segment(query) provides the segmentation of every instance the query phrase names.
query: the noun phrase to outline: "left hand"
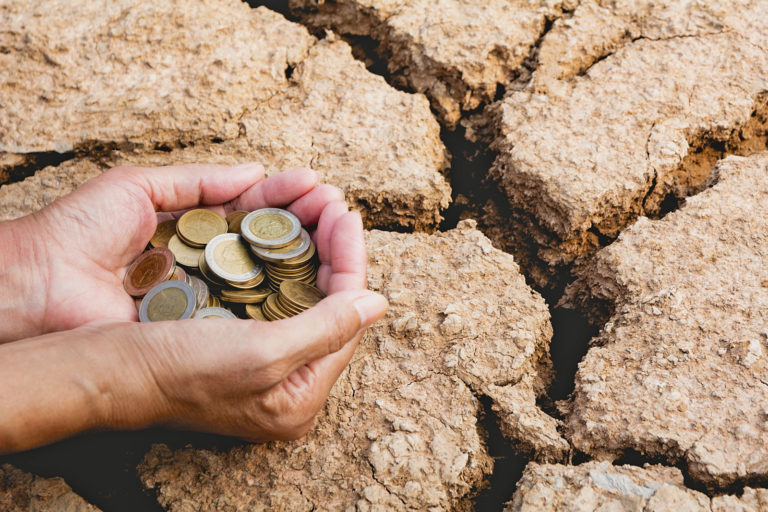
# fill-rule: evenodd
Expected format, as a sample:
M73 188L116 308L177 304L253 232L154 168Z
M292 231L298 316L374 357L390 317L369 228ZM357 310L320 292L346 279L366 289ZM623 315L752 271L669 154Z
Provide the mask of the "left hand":
M264 168L258 164L246 164L230 168L216 165L188 165L158 168L115 168L92 180L74 192L30 216L0 224L0 289L6 290L8 297L0 307L0 343L74 328L95 320L136 320L137 316L134 300L123 289L123 279L127 268L145 248L156 229L158 212L172 212L203 205L224 215L236 210L253 210L266 207L287 207L307 226L316 225L325 207L344 199L342 191L329 185L317 185L317 174L309 169L296 168L264 179Z

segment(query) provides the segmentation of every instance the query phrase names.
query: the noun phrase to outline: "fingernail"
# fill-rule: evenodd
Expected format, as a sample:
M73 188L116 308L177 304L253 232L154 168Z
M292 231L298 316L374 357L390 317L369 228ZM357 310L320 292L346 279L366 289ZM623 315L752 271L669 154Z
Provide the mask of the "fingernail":
M367 327L383 316L386 311L388 306L388 302L385 297L377 293L371 292L367 292L366 294L354 300L353 304L359 315L362 327Z

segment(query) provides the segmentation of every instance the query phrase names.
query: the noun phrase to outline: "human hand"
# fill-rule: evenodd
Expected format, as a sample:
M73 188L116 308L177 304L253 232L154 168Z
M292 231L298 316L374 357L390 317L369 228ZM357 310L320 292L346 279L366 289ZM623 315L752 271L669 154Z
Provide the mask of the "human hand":
M335 187L317 184L317 174L307 169L293 169L264 180L264 168L256 163L232 168L210 165L192 165L158 168L116 168L87 183L76 191L32 215L10 222L0 224L0 240L4 249L0 254L0 287L8 298L0 307L0 343L50 332L70 329L97 319L136 320L134 300L125 293L122 283L126 269L144 249L157 227L156 211L170 212L203 205L225 215L237 209L252 210L265 207L285 206L299 217L304 225L315 225L326 207L343 200L343 194ZM320 288L327 286L327 268L320 270ZM338 212L341 206L337 204L330 209ZM314 235L327 237L327 232Z
M298 169L252 185L253 169L228 184L220 177L220 168L192 168L197 177L190 182L189 169L131 170L130 175L150 174L139 179L143 185L125 185L131 200L123 201L108 193L119 183L126 183L128 170L114 171L71 204L66 201L46 217L33 219L31 226L44 226L54 218L72 218L77 222L73 241L96 243L86 224L93 211L141 219L135 230L126 229L124 237L112 236L113 251L96 251L78 266L72 258L63 266L83 280L101 256L104 279L90 281L93 290L101 290L103 299L122 286L122 273L155 230L154 208L175 209L192 206L196 198L224 209L252 209L291 202L289 208L306 224L318 224L313 234L321 261L317 285L330 295L315 307L295 317L274 323L212 319L142 324L100 320L72 330L0 346L0 386L10 398L0 403L0 446L0 452L26 449L91 428L139 428L157 423L254 439L291 439L304 433L354 352L365 328L385 313L385 298L364 290L366 262L362 225L359 214L349 211L334 187L316 187L314 173ZM123 309L91 309L91 315L114 318ZM96 204L81 203L82 198L92 198ZM40 421L39 410L45 409L45 421ZM88 315L81 315L76 322L87 322ZM99 199L103 193L116 204ZM67 288L52 291L53 298Z

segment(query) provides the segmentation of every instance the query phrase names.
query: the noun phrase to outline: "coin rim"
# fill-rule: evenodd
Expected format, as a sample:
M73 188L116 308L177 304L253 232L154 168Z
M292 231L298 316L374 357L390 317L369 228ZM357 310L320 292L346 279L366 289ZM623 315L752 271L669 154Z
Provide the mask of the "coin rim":
M251 245L255 245L259 247L275 249L286 246L296 239L301 233L302 228L300 220L292 213L286 210L278 208L263 208L249 213L241 222L241 234ZM269 213L275 213L283 215L289 219L292 225L291 231L285 236L279 239L271 240L260 238L251 231L250 226L253 219L257 217Z
M289 253L278 253L273 250L281 248L267 249L250 244L251 252L253 253L261 259L271 263L280 264L282 261L300 257L311 248L311 239L309 234L305 229L301 228L299 235L303 241L298 248Z
M151 322L148 317L147 312L151 300L160 292L168 288L174 287L182 290L185 294L187 298L187 307L181 317L175 321L191 318L197 308L197 297L192 287L184 281L173 281L166 281L155 286L146 294L142 301L139 311L139 318L140 322Z

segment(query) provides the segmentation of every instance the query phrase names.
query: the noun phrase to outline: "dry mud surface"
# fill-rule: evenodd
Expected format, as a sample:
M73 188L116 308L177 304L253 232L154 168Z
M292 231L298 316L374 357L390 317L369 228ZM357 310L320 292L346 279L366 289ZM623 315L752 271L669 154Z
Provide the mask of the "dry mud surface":
M140 478L167 510L469 510L495 468L482 422L496 422L509 448L530 462L506 510L758 511L768 506L768 384L768 56L768 1L552 0L289 0L293 22L268 9L233 0L4 1L0 3L0 221L31 213L113 166L262 161L272 173L294 166L311 166L345 191L348 201L363 212L367 227L412 232L368 231L371 287L387 295L392 305L387 317L368 333L307 438L294 442L206 449L194 442L184 449L154 446L140 465ZM525 281L546 292L552 307L568 283L560 306L576 308L602 328L579 366L571 399L553 405L548 395L554 372L549 354L552 331L547 303ZM0 507L62 499L75 511L90 510L60 479L45 480L5 466L0 471ZM373 41L389 70L379 77L357 60L365 40ZM456 219L477 216L485 237L472 221L441 224L452 194L446 175L459 185L451 213ZM456 159L462 148L482 154L476 161ZM648 460L664 466L611 465L629 460ZM575 335L560 330L558 338L579 345ZM462 147L463 129L472 146Z
M711 188L692 198L679 210L656 222L643 218L622 233L617 242L600 252L569 291L576 302L596 298L613 303L615 311L579 366L572 403L568 405L567 436L576 448L596 457L612 459L628 449L672 463L683 462L691 478L710 487L723 487L733 483L765 482L768 469L768 264L768 152L748 157L730 157L720 162L713 172Z
M659 214L667 196L683 197L700 191L715 160L724 153L746 153L765 147L768 80L768 37L763 22L768 16L768 2L684 2L628 2L608 11L588 2L576 9L572 17L557 23L542 43L541 66L527 88L511 92L500 103L491 106L479 123L490 124L498 157L490 172L506 194L515 213L513 230L523 233L527 244L532 244L544 269L531 272L540 286L548 286L552 268L582 262L639 216ZM591 64L568 64L568 47L582 45L576 53ZM559 71L549 68L557 50ZM565 73L566 64L581 70L575 74Z
M711 498L699 492L685 487L682 475L678 469L656 465L641 467L625 465L616 467L607 462L591 462L576 466L530 463L525 471L512 500L506 505L505 512L553 512L565 510L572 512L608 511L617 512L756 512L768 509L768 493L763 489L746 488L741 496L725 495Z
M97 508L89 504L76 494L72 490L61 478L53 478L47 479L24 472L8 464L0 465L0 510L7 512L45 512L49 511L66 512L99 512Z
M306 165L319 171L326 181L340 186L365 214L369 226L396 226L421 229L434 228L450 200L450 189L440 170L448 164L438 127L423 96L397 91L355 61L347 44L332 37L319 41L304 28L265 8L251 9L239 0L151 2L122 0L118 2L4 2L0 7L0 92L0 166L22 165L26 154L43 151L72 151L86 154L79 165L47 170L45 182L73 182L92 175L93 164L101 166L122 162L157 165L170 163L262 161L271 171ZM8 208L25 214L47 203L55 186L46 186L47 197L34 197L38 184L5 191ZM105 147L125 150L116 157L97 150Z
M442 510L467 508L470 496L492 470L493 462L487 452L477 419L480 407L477 395L490 395L503 420L502 430L533 455L545 460L561 460L568 446L556 431L557 421L537 409L536 396L544 391L550 375L548 344L551 334L549 314L542 298L526 286L512 257L492 247L489 241L467 221L456 229L435 235L403 234L373 231L368 234L370 287L388 296L392 306L384 320L368 332L349 367L340 377L313 431L300 441L250 445L219 453L191 448L172 452L164 446L155 446L140 468L144 484L157 489L160 502L170 511L279 509L284 510Z

